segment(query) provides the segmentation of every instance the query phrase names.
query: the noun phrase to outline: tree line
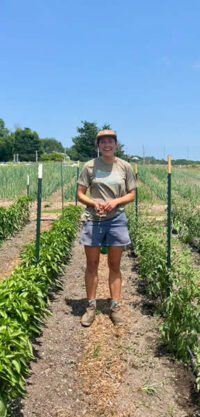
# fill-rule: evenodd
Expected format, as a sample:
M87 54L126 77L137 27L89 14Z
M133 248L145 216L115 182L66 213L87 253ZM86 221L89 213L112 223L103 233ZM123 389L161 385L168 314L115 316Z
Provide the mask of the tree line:
M82 121L82 126L77 128L77 136L72 138L73 145L69 148L64 148L61 142L60 142L54 138L47 138L43 139L39 137L38 133L27 127L23 128L16 128L14 132L9 131L5 126L3 119L0 119L0 162L17 161L35 161L36 159L41 160L63 160L67 155L71 160L78 161L76 160L86 161L97 156L97 150L95 146L95 141L98 131L102 129L111 129L110 124L105 124L100 128L98 128L96 123L86 122L88 121ZM117 156L127 159L123 149L124 145L120 144L117 151Z
M60 153L64 153L64 148L60 142L53 138L40 139L37 132L31 130L30 128L26 127L24 129L20 128L16 128L15 132L10 132L5 126L3 119L0 119L0 161L6 162L11 161L15 159L21 161L36 161L36 154L39 159L41 159L42 155L49 154L52 152Z

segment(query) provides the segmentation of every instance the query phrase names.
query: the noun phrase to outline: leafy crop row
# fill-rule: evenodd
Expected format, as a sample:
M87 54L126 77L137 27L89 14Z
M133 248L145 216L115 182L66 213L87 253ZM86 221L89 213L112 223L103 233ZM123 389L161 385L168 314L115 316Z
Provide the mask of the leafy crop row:
M28 218L29 216L29 203L32 199L29 197L23 196L25 197L20 197L17 201L8 208L0 207L0 242L5 239L5 238L14 234L14 232L20 230Z
M179 238L185 243L195 244L200 252L200 208L188 203L181 206L175 205L172 208L172 216L173 228L177 233Z
M36 266L35 251L35 243L28 245L22 255L22 260L20 264L11 275L9 279L5 279L0 282L0 417L7 416L8 403L19 396L24 395L25 391L25 378L29 373L28 363L33 357L33 352L31 343L31 339L39 334L47 314L50 314L48 307L49 303L49 295L52 288L60 288L61 286L58 276L62 271L62 265L68 258L70 253L72 242L75 237L79 222L81 207L69 206L64 210L64 216L59 220L53 223L52 230L41 233L40 244L40 261Z
M133 206L131 204L127 210L128 225L134 251L138 258L141 277L145 279L146 286L148 293L156 299L159 312L161 312L163 319L160 329L163 341L167 344L169 350L178 358L187 362L189 359L188 348L192 351L196 353L197 360L200 366L200 350L198 346L198 335L200 332L200 268L194 265L194 260L190 250L179 243L177 240L172 243L172 264L169 271L166 266L166 237L162 226L145 218L141 214L138 220L135 218ZM200 390L200 379L197 377L197 386ZM167 290L170 289L170 294Z

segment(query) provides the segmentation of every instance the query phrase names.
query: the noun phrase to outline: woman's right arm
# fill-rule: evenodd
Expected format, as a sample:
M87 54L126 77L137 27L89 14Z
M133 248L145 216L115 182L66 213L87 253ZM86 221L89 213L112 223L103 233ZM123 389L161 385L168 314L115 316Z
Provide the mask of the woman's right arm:
M97 207L98 205L99 204L87 196L85 195L87 191L87 187L82 185L78 185L77 192L77 196L79 201L85 205L90 206Z

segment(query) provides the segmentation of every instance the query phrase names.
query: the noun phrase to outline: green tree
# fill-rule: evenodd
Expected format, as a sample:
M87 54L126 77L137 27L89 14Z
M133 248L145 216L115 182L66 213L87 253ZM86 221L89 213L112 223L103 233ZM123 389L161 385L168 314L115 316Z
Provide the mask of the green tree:
M97 150L95 144L96 136L99 130L105 129L111 129L110 124L105 124L99 129L96 123L92 122L82 121L83 126L77 128L78 135L72 138L74 144L71 148L67 148L66 151L72 160L86 161L93 158L97 157ZM115 155L121 158L126 159L126 155L124 153L122 144L118 142L118 148Z
M64 156L63 153L53 152L52 152L48 154L46 153L47 154L42 154L41 157L41 161L62 161L64 160Z
M64 149L61 143L54 138L46 138L44 139L40 139L41 146L42 152L49 154L49 153L53 152L64 153Z
M13 154L13 137L14 136L10 135L9 131L5 126L4 120L0 118L0 161L2 161L6 162L10 160L12 160Z
M39 136L38 135L35 131L31 131L31 129L27 128L22 129L18 128L17 128L14 134L14 147L13 152L17 154L19 154L19 160L22 161L35 161L36 157L36 151L38 152L38 156L40 156L41 152Z
M97 153L95 149L95 140L98 130L99 130L96 124L97 123L91 123L86 121L82 121L83 126L77 128L78 135L72 138L72 140L74 144L71 148L67 149L67 153L68 153L71 159L75 160L86 161L88 160L96 157Z
M5 136L1 138L0 139L0 161L6 162L12 160L13 158L13 149L14 139L12 135L7 135L9 136Z
M7 136L9 135L9 131L6 127L5 129L5 121L4 123L3 119L0 118L0 138L5 137L3 136Z

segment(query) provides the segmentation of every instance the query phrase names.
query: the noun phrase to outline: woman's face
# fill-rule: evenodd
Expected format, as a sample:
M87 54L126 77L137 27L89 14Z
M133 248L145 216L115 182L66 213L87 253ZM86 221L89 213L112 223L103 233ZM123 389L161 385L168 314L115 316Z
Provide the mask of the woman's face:
M109 136L105 136L105 137L100 138L99 143L99 149L102 155L105 156L113 156L116 148L117 148L117 144L114 138L113 138Z

